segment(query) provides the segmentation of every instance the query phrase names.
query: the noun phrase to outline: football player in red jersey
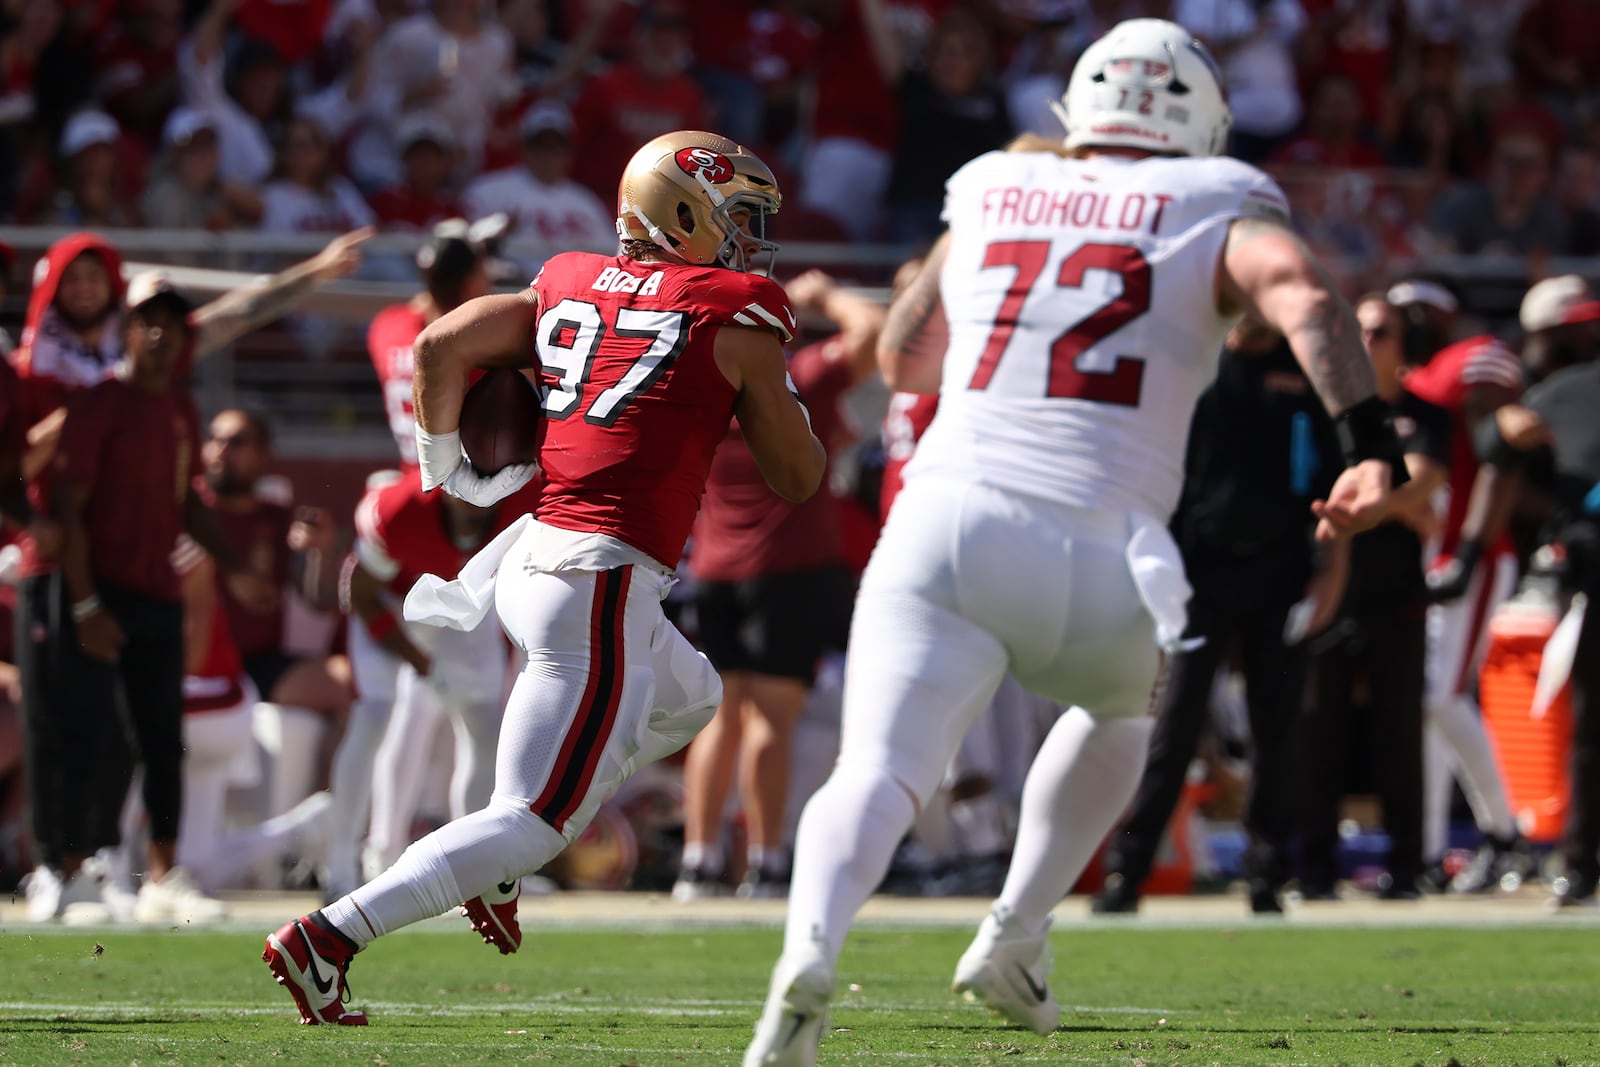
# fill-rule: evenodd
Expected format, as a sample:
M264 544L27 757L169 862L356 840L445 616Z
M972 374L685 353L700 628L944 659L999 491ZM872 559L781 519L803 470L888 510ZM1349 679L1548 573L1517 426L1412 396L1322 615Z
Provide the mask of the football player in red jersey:
M452 814L458 817L483 805L489 799L508 652L496 625L486 619L466 632L403 623L396 617L401 600L422 573L452 578L489 539L527 510L532 488L484 509L441 494L424 495L416 481L402 478L376 485L362 499L355 514L356 542L347 570L350 607L349 652L357 696L334 760L331 784L336 803L330 818L323 889L332 900L359 886L358 857L363 836L368 836L371 874L388 868L406 846L431 741L442 712L449 711L456 741L450 800ZM367 801L370 794L372 816L368 835Z
M1525 857L1496 756L1471 693L1486 646L1489 615L1512 593L1517 571L1516 552L1508 535L1487 544L1462 536L1480 461L1473 443L1481 420L1521 395L1524 371L1517 354L1491 335L1475 335L1444 347L1405 377L1405 390L1450 412L1453 423L1447 509L1435 536L1436 554L1429 568L1435 603L1428 609L1425 712L1423 858L1429 884L1471 892L1495 887L1500 873L1516 870L1520 881ZM1458 778L1484 840L1476 861L1452 880L1441 865L1446 846L1451 785ZM1390 291L1396 296L1408 296L1420 288L1403 284ZM1437 523L1431 513L1423 520Z
M318 912L287 923L268 939L264 957L310 1023L364 1024L365 1016L342 1006L345 972L353 955L377 937L461 903L484 939L509 953L521 943L514 910L521 877L539 869L580 834L604 800L637 768L682 748L710 718L722 694L716 671L665 618L661 606L703 493L713 453L736 414L764 476L782 497L803 501L820 485L826 456L787 380L782 345L794 331L794 315L777 283L747 271L752 257L777 247L764 239L764 222L782 203L772 171L748 150L716 134L688 131L660 136L639 149L624 171L619 191L620 256L571 253L555 256L523 293L474 300L432 324L417 341L416 410L421 483L482 506L500 500L533 479L532 464L482 476L464 461L456 424L470 368L538 363L546 413L538 462L543 471L531 513L467 564L456 587L434 597L433 621L468 629L493 605L526 660L506 708L491 804L414 843L388 872Z
M448 220L435 227L427 243L418 251L416 261L425 287L407 302L386 307L373 318L367 337L368 352L382 388L386 415L400 455L403 473L411 481L417 460L413 399L413 344L426 326L454 308L489 291L490 283L485 267L487 253L481 239L460 220ZM496 230L504 230L503 216Z

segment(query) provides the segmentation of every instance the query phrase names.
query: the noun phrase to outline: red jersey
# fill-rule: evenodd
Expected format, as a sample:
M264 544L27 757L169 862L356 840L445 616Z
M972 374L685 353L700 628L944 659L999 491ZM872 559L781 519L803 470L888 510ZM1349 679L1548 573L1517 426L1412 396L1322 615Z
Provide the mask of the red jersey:
M430 573L450 581L457 577L462 566L492 537L532 508L536 491L531 485L499 503L493 524L483 538L465 546L452 540L447 524L443 491L424 494L416 478L404 478L367 492L355 511L356 555L363 568L386 584L391 592L402 598L422 574Z
M158 394L144 393L113 377L69 399L62 440L53 463L54 484L67 483L90 489L85 518L88 531L91 570L95 580L158 600L180 600L179 580L170 557L185 527L185 505L200 448L198 412L190 395L177 387ZM24 539L23 574L47 574L55 565L39 558L31 539Z
M243 667L239 649L233 637L221 597L211 597L212 610L207 645L202 662L197 669L186 672L183 682L184 713L200 713L232 709L244 701L244 692L241 682ZM205 559L205 552L189 536L183 535L173 553L172 564L179 576L185 576Z
M880 494L880 519L887 517L892 503L903 485L903 470L915 451L917 444L932 422L938 406L938 396L903 392L892 395L882 430L885 453L885 463Z
M533 284L541 308L534 339L547 410L539 459L545 475L536 511L538 520L561 529L607 534L644 552L669 568L676 567L698 510L716 448L726 435L737 394L714 362L717 331L728 325L770 327L785 341L792 339L795 318L782 288L766 277L730 270L584 253L566 253L549 260Z
M1520 395L1523 385L1522 367L1517 355L1496 338L1482 334L1442 348L1426 365L1407 374L1404 387L1416 396L1450 412L1454 422L1449 475L1450 500L1440 548L1440 556L1452 555L1458 542L1479 464L1466 421L1465 400L1473 388L1492 387L1508 390L1513 396ZM1503 538L1496 551L1511 551L1510 538Z
M387 419L404 467L414 467L417 463L413 393L414 363L414 342L427 324L422 313L408 303L389 306L379 312L370 325L367 338L368 352L382 389Z
M282 589L291 577L292 554L288 542L288 533L294 519L291 507L257 499L250 511L245 512L217 509L209 487L197 479L196 488L202 499L212 510L213 520L223 539L233 550L242 565L271 582L275 588ZM228 626L242 654L250 656L283 648L284 608L281 599L267 610L253 610L237 600L219 574L218 599L228 621Z
M735 421L714 457L694 531L694 550L689 563L696 578L708 581L744 581L764 576L815 569L844 560L837 501L826 487L798 504L779 497L767 484ZM788 362L790 376L811 417L813 432L830 450L843 442L844 429L838 406L840 397L854 382L854 368L838 350L844 342L837 336L798 350Z

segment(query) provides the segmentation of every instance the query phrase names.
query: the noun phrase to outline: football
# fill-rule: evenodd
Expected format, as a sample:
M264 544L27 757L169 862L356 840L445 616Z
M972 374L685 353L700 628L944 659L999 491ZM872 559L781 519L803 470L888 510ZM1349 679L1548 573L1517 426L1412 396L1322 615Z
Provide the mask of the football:
M537 461L543 407L535 386L518 369L496 368L485 371L468 390L463 400L459 421L459 430L462 447L470 463L480 474L491 475L512 464L531 463Z

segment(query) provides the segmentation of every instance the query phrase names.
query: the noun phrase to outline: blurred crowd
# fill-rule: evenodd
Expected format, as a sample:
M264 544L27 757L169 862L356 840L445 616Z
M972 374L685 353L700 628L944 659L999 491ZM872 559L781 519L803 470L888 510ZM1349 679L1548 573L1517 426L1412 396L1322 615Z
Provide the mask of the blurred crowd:
M1060 133L1051 107L1081 49L1119 19L1143 15L1173 18L1208 43L1221 64L1235 117L1233 153L1276 171L1298 206L1311 241L1364 272L1396 257L1444 252L1588 256L1600 250L1600 10L1581 0L619 0L9 0L0 34L0 216L20 223L341 232L365 224L420 230L443 218L508 212L518 233L554 249L608 246L616 176L630 146L670 129L711 127L752 147L775 165L788 198L779 237L918 243L937 235L943 181L960 163L1022 131Z

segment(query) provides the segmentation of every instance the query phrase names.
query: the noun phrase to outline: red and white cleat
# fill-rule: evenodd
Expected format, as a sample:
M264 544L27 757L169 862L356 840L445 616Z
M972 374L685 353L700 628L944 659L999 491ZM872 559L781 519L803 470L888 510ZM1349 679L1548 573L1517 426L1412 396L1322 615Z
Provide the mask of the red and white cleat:
M355 951L340 936L321 925L309 915L289 922L267 938L262 959L270 966L277 982L287 988L299 1008L302 1023L308 1025L329 1024L364 1027L368 1021L363 1012L345 1010L344 1001L348 995L347 970Z
M461 914L468 918L474 931L480 934L486 944L494 945L502 955L516 953L522 942L522 935L517 917L517 903L521 893L521 879L514 879L509 882L501 883L489 891L469 901L461 907Z

